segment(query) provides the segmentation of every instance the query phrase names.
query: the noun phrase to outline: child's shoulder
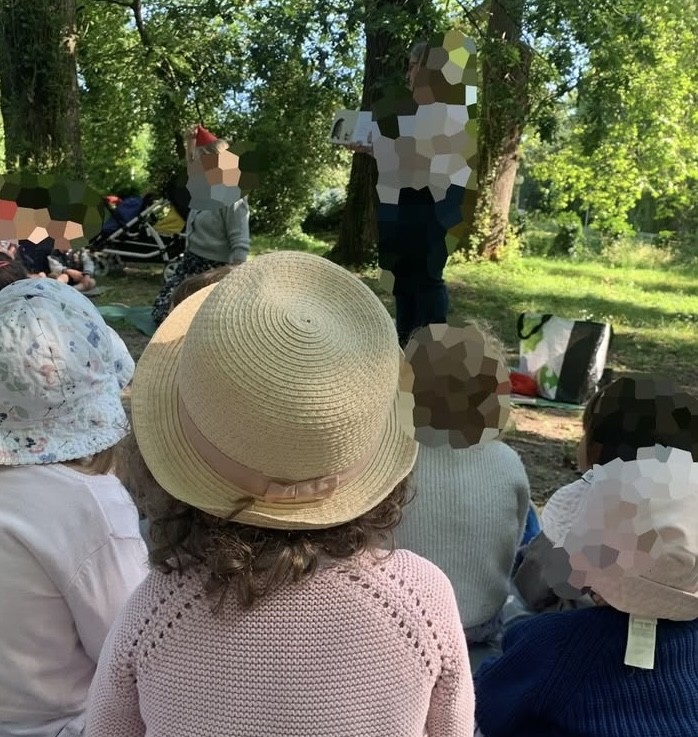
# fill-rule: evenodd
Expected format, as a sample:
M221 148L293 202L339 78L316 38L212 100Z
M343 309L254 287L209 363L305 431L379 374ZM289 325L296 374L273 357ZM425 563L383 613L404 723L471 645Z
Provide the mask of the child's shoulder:
M542 636L555 637L560 643L568 641L572 647L577 647L579 643L587 642L593 637L594 641L616 638L617 634L627 635L627 615L610 607L590 606L558 612L543 613L525 619L512 625L505 634L505 639L511 642L530 639L535 643Z
M442 606L455 600L452 585L445 573L432 562L408 550L398 549L389 555L381 553L375 557L369 554L362 555L357 562L364 575L373 580L373 582L383 590L398 598L408 600L414 598Z
M576 519L586 501L592 477L591 472L587 472L584 476L569 484L560 488L552 494L544 506L541 515L542 528L548 538L556 542L560 540L569 528L570 521Z

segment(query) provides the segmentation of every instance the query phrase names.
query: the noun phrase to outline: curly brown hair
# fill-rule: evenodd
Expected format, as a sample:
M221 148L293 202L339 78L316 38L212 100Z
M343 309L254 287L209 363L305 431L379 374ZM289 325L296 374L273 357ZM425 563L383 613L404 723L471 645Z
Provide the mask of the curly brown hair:
M243 502L229 519L215 517L174 498L159 485L150 472L138 448L134 435L130 434L120 445L115 472L131 494L139 510L150 522L149 559L154 568L168 574L177 571L180 575L190 567L201 565L208 570L210 577L205 591L218 607L231 587L243 605L248 608L258 599L288 581L299 582L313 575L322 559L346 559L365 552L391 554L395 548L394 531L402 519L402 508L413 498L409 476L397 485L387 498L361 517L336 527L316 530L281 530L256 527L236 522L233 518L252 503L251 499Z

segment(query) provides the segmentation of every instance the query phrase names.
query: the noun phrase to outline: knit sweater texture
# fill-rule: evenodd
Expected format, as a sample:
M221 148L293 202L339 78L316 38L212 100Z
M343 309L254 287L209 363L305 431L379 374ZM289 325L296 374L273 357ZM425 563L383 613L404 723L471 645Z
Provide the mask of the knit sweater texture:
M247 258L250 246L249 219L249 207L246 199L240 199L232 205L214 210L191 210L187 223L187 250L200 257L216 263L244 262Z
M412 477L416 492L414 500L406 506L402 524L395 533L399 547L408 549L432 561L444 571L453 584L464 628L479 626L493 618L503 606L509 590L509 580L517 549L521 539L530 500L529 483L525 469L517 453L504 443L496 441L466 449L455 450L447 446L432 448L421 445Z
M690 622L658 621L654 670L643 670L623 665L629 616L610 607L595 607L554 614L543 614L513 625L503 639L503 655L482 664L475 677L477 700L477 723L485 737L695 737L698 733L698 620Z
M310 579L298 584L288 583L257 601L250 610L242 607L231 592L215 613L203 592L204 570L194 568L182 575L152 572L123 610L104 647L92 687L87 723L88 737L286 737L424 737L466 737L473 732L474 697L466 646L452 589L444 574L430 563L406 551L397 551L391 558L379 560L367 555L346 562L323 565Z

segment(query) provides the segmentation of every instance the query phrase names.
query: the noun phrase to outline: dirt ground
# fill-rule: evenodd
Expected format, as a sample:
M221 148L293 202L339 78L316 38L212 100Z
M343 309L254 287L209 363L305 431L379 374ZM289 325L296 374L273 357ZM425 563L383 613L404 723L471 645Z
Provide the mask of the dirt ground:
M535 504L542 505L556 489L577 479L578 475L576 460L577 446L582 433L581 426L581 413L545 408L516 407L512 412L511 428L503 439L519 453L525 465L530 481L532 497Z

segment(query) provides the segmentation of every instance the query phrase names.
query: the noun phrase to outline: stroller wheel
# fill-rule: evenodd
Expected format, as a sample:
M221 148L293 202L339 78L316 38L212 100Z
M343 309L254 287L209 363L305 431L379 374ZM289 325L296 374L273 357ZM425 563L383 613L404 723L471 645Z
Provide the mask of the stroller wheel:
M100 254L96 254L93 256L94 266L94 276L97 278L101 278L107 276L110 270L110 259Z
M163 280L168 281L174 274L180 262L182 257L178 256L170 261L166 264L163 270Z

